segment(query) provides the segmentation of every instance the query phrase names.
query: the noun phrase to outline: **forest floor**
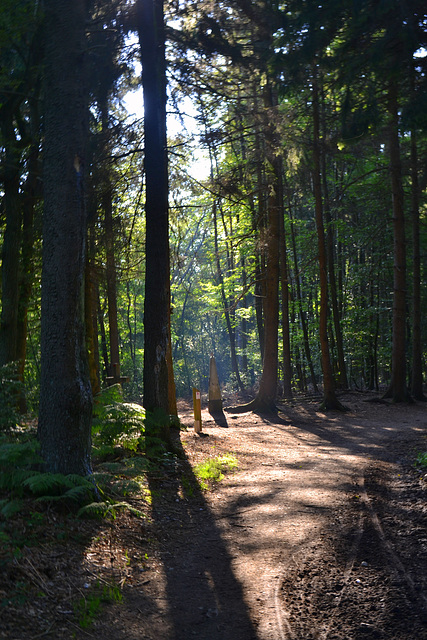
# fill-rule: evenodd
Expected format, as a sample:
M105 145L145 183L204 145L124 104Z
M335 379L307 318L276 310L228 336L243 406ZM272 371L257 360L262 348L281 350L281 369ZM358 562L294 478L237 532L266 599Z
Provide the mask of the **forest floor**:
M13 524L29 540L9 562L0 563L0 638L11 640L49 639L158 640L427 640L427 474L414 466L417 453L427 451L427 405L420 403L398 405L373 401L372 395L351 393L339 398L350 410L345 413L320 411L318 399L297 399L282 405L277 418L227 413L216 421L203 410L203 432L194 434L191 407L181 402L179 409L182 424L189 428L176 433L176 446L183 449L181 458L171 458L168 469L149 479L150 499L145 501L146 518L140 519L125 511L111 521L81 521L49 511L43 515L43 539L37 512ZM194 475L195 464L227 454L236 456L238 467L204 490Z

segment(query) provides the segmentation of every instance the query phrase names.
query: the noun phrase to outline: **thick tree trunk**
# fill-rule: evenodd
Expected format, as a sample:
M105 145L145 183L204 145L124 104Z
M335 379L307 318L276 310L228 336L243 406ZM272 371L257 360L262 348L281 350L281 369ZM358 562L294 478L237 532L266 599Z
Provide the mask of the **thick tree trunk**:
M150 411L161 409L165 414L169 414L170 402L168 376L172 374L170 365L168 370L168 349L170 349L170 278L168 212L168 165L166 131L166 75L163 0L139 0L137 5L139 37L142 57L144 105L145 163L146 189L146 273L144 315L144 371L143 375L144 389L144 407ZM166 442L169 438L168 425L164 425L162 436Z
M91 425L92 396L87 363L84 327L84 281L86 218L84 202L84 160L88 126L85 63L86 2L82 0L45 0L45 108L43 254L42 285L41 358L41 388L38 433L47 471L90 475Z

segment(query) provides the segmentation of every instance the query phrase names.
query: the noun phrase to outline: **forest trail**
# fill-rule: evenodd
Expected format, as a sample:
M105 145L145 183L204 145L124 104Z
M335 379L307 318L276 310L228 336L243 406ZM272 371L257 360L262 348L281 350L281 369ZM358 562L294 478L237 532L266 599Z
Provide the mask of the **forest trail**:
M413 467L416 453L427 450L427 406L423 404L397 405L366 402L367 395L353 393L341 398L350 410L346 413L318 411L318 402L300 399L287 403L274 421L252 414L226 414L221 426L204 410L202 435L194 434L191 408L181 403L179 414L186 429L176 433L177 443L186 455L181 459L171 458L169 471L150 478L151 518L144 521L124 513L114 521L95 524L75 522L67 543L25 550L14 566L27 574L40 591L30 606L11 608L7 617L1 616L0 638L10 640L58 639L141 640L427 640L427 476ZM86 629L77 624L75 604L78 593L88 602L95 584L120 584L122 601L103 604ZM196 464L226 454L234 454L239 465L208 491L202 491L193 471ZM50 527L58 525L52 512Z
M253 414L226 414L228 427L218 426L207 412L203 412L203 435L193 434L191 411L180 416L190 429L180 435L183 446L192 466L207 458L232 452L239 460L239 470L229 474L209 492L185 498L178 482L169 484L167 492L152 504L161 540L156 568L158 581L148 585L144 599L134 593L132 601L139 613L139 624L128 626L114 638L196 640L352 640L382 638L389 640L421 640L427 637L427 541L425 491L410 468L418 446L426 448L426 407L422 405L395 406L362 402L356 394L344 398L351 411L347 413L320 413L315 403L289 404L274 422Z

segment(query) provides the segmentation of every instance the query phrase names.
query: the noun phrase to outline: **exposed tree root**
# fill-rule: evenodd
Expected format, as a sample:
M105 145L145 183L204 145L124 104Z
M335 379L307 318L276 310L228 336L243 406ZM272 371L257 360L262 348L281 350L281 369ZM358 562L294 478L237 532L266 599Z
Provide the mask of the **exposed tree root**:
M270 415L277 416L278 412L277 406L273 400L265 400L257 396L253 400L248 403L242 405L238 405L233 407L225 408L224 411L231 413L238 413L253 412L259 414L266 415Z

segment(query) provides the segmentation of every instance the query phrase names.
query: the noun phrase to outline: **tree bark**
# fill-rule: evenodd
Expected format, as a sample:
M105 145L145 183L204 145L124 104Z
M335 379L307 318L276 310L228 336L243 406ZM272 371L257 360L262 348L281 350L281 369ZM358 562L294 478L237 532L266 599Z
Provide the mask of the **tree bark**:
M146 272L144 314L144 370L143 377L144 397L143 401L145 409L152 411L159 409L169 416L170 402L168 376L172 374L170 365L168 373L168 349L170 349L170 272L168 210L168 164L166 130L166 74L163 0L138 0L138 28L142 59L142 79L144 99L145 171L146 181ZM164 425L162 436L166 442L169 438L169 425Z
M41 347L41 384L38 434L47 470L55 473L91 475L91 422L92 396L87 363L84 326L84 283L86 216L84 202L84 162L88 125L85 61L86 0L45 0L45 20L44 191L42 292Z

